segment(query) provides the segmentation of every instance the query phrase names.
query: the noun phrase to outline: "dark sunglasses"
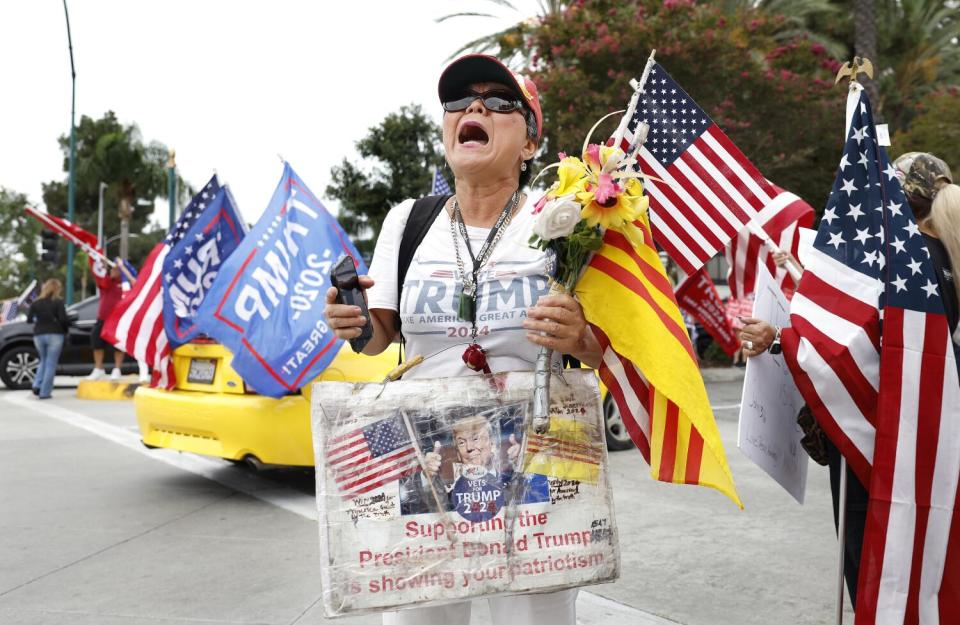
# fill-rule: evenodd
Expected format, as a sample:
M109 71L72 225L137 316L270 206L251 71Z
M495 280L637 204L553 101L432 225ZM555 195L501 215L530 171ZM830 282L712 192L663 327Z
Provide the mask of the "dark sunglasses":
M493 90L480 93L469 92L461 98L441 103L446 112L455 112L464 110L479 98L485 107L492 112L507 113L523 109L523 102L514 94L508 91L500 90Z

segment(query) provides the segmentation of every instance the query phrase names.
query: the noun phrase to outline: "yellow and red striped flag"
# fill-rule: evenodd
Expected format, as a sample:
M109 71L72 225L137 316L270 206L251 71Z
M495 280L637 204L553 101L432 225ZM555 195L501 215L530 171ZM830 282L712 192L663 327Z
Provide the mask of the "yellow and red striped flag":
M637 249L619 232L607 229L602 246L595 254L577 285L577 294L603 350L600 377L615 399L628 432L650 466L652 477L660 481L714 487L743 508L736 490L696 358L669 281L653 243L647 212L634 224L643 231L643 244Z
M524 472L596 484L599 476L599 470L603 455L603 449L596 444L587 426L578 420L559 417L552 417L549 429L545 434L529 433L524 466Z

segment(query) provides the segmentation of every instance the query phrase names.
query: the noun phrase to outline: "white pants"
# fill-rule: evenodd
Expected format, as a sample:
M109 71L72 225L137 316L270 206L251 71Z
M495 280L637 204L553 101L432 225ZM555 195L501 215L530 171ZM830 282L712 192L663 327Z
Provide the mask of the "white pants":
M576 625L576 601L578 589L574 588L551 593L495 597L488 599L493 625ZM458 603L440 606L405 609L397 612L384 613L383 625L469 625L471 614L471 603L466 601Z

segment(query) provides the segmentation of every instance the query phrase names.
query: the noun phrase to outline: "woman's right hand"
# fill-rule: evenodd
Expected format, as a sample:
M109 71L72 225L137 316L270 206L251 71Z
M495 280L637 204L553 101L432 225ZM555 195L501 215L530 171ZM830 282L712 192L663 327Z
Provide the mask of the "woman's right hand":
M361 328L367 323L367 319L361 315L361 309L356 306L335 303L336 297L338 292L336 287L331 287L327 290L324 314L328 324L338 338L346 340L358 337L361 333ZM359 276L359 282L362 289L366 290L374 285L374 280L366 276Z
M739 318L744 325L740 332L739 337L742 340L743 352L746 357L753 357L763 353L767 350L775 338L777 330L774 326L763 320L752 318Z

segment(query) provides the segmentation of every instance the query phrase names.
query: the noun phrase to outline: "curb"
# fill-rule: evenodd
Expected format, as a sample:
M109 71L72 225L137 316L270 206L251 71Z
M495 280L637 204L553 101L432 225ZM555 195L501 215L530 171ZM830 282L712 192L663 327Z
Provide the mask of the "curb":
M745 367L738 367L733 366L729 367L725 367L707 368L701 369L702 377L705 382L736 382L744 380Z
M132 400L136 390L140 385L139 383L126 381L94 380L81 380L77 387L77 398L91 400Z

